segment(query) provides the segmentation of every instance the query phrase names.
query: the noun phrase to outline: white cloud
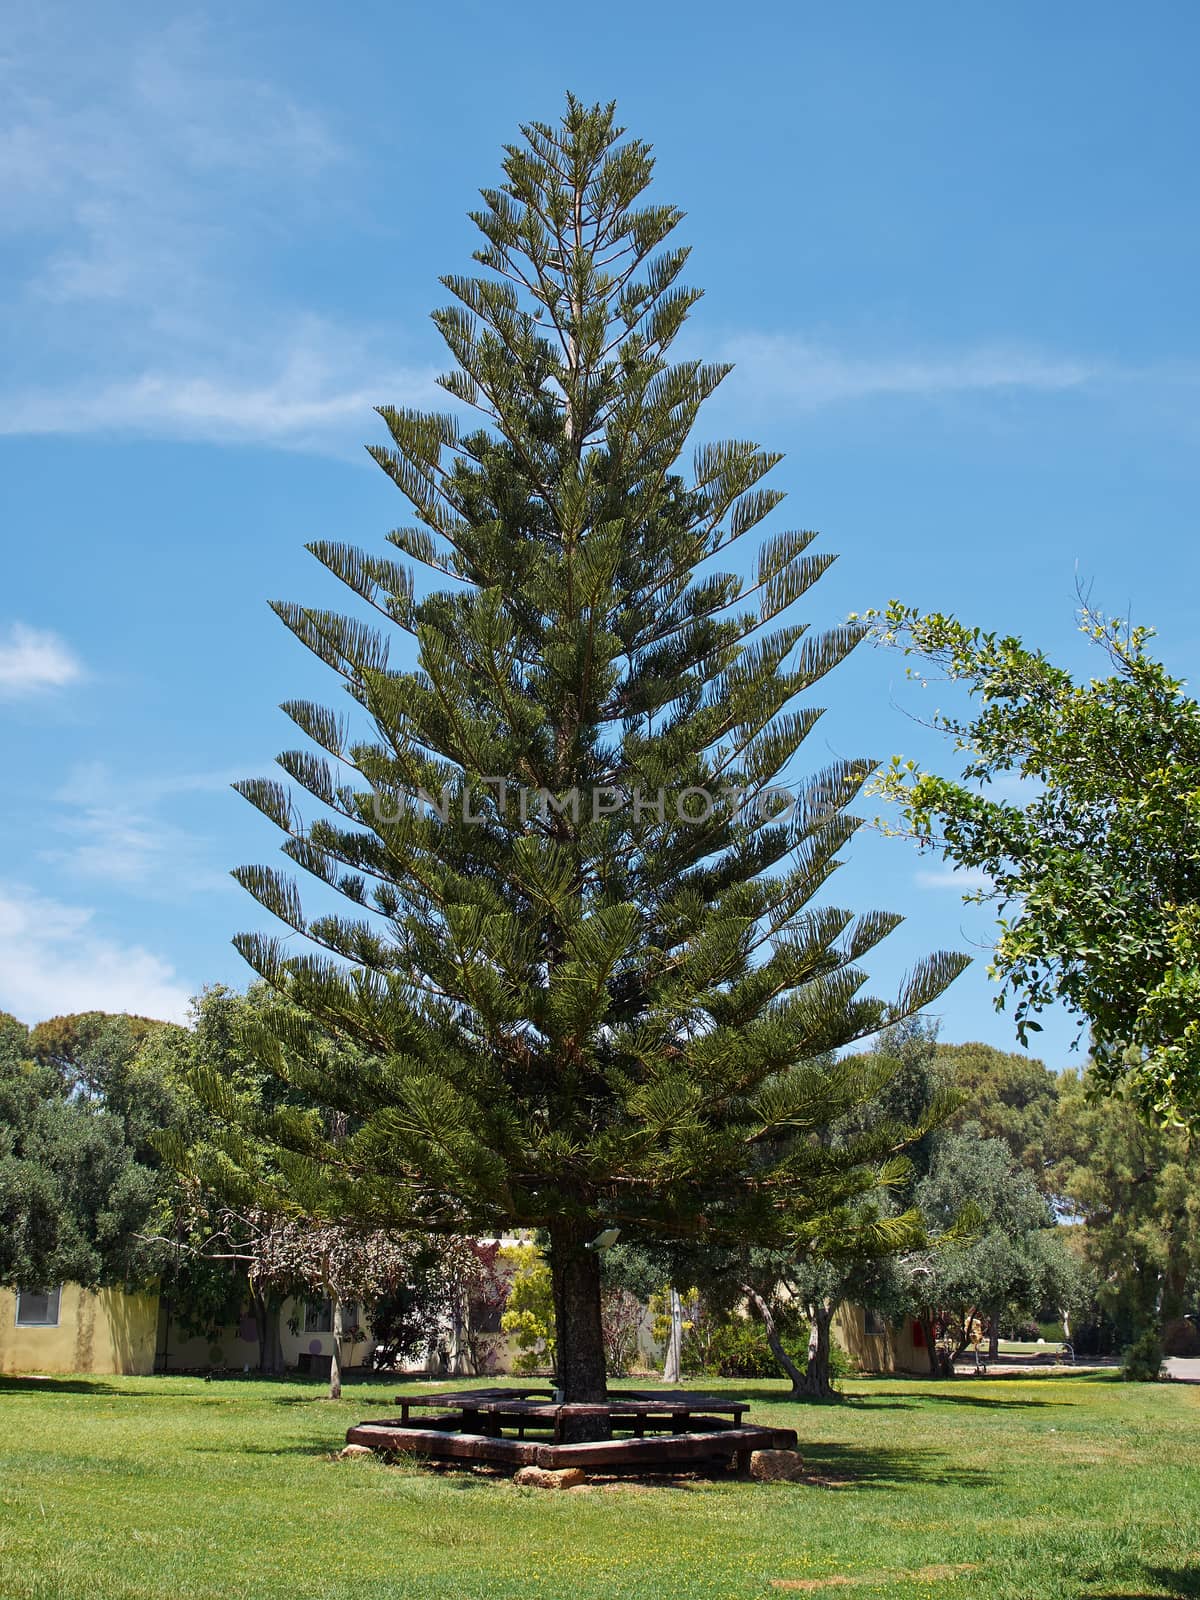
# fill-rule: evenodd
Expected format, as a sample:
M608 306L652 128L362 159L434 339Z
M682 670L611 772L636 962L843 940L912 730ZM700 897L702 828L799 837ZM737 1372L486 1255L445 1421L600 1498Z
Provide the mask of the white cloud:
M206 864L203 837L158 813L163 800L226 790L237 774L231 772L186 774L121 780L102 763L90 762L75 767L54 797L60 809L50 820L53 827L69 844L40 851L39 858L69 871L72 877L107 883L128 892L158 898L188 893L233 890L229 873Z
M201 25L177 21L154 33L109 28L78 49L78 19L66 8L34 21L0 63L0 224L45 236L46 248L29 286L53 302L128 299L144 320L191 305L198 287L219 277L223 258L253 241L241 238L239 204L252 203L259 238L285 207L303 206L309 186L343 159L339 142L320 117L268 80L230 70L224 45Z
M371 409L380 404L421 405L437 398L434 369L382 369L354 359L362 339L309 325L299 338L288 338L283 349L264 348L248 370L245 351L236 360L241 370L194 371L182 359L176 371L147 371L96 387L32 390L10 397L0 413L0 435L130 433L221 442L250 442L302 448L356 448L381 432Z
M0 698L17 698L68 685L84 677L82 664L62 639L51 631L38 629L15 621L0 633Z
M109 25L80 49L78 20L69 8L50 5L15 21L7 52L0 54L0 230L20 232L0 291L15 309L0 406L0 433L55 435L105 432L320 449L359 448L375 425L369 409L379 403L419 404L433 393L433 375L379 354L395 348L395 334L326 322L284 286L303 278L294 265L346 218L352 188L340 139L315 111L257 70L239 70L230 41L195 21L177 21L155 32Z
M31 1023L54 1015L88 1010L123 1011L178 1022L186 1020L190 991L167 961L138 945L125 944L96 930L93 924L94 913L90 908L68 905L19 886L0 886L0 1007Z
M1103 376L1099 366L1067 356L1056 356L1014 346L983 344L956 351L885 354L853 354L802 336L747 334L728 340L724 354L736 364L736 378L752 391L812 408L885 396L929 397L1009 390L1056 392L1080 388Z
M965 894L990 889L993 885L993 881L989 874L980 869L955 867L948 864L936 869L920 869L914 875L914 881L920 887L928 889L955 889Z
M113 20L81 45L77 8L47 3L15 18L8 55L0 55L0 227L21 231L23 245L0 292L18 308L0 403L0 434L33 435L118 434L349 453L374 434L373 404L447 404L424 361L424 347L397 350L395 327L385 330L315 317L307 256L319 263L325 239L340 228L384 242L372 188L371 151L352 155L329 122L250 60L237 64L237 41L196 20L176 20L156 31ZM1015 393L1048 395L1118 386L1195 382L1195 372L1137 372L1009 342L971 342L957 349L865 347L810 332L744 332L725 341L739 401L812 410L888 398L909 400Z

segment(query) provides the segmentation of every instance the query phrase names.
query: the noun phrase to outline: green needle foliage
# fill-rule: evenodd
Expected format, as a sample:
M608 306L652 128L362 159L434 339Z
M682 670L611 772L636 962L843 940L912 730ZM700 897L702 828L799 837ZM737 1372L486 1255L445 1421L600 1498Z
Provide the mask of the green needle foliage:
M351 904L352 915L307 915L294 883L266 866L241 869L242 885L318 952L256 933L237 940L249 963L287 1000L259 1037L264 1061L337 1119L278 1114L271 1136L293 1152L289 1179L330 1207L371 1222L486 1235L517 1226L547 1230L554 1278L560 1382L575 1399L604 1394L597 1255L585 1248L596 1232L784 1241L894 1172L906 1131L889 1123L834 1151L815 1135L877 1089L877 1073L827 1054L929 1004L964 964L948 954L921 963L894 1004L863 996L860 961L900 920L813 905L859 821L846 812L871 764L842 761L795 786L791 763L821 713L797 702L860 641L858 626L816 635L785 615L830 564L807 532L778 532L760 542L745 578L714 560L754 531L783 496L761 485L778 457L749 442L706 443L681 460L703 405L730 369L669 355L699 292L680 283L688 251L669 242L682 213L644 200L653 169L649 145L623 139L612 109L569 100L560 126L526 125L477 213L483 275L442 279L454 302L433 316L454 361L441 381L457 408L438 414L382 407L392 444L370 452L410 505L416 522L391 533L389 557L322 541L309 549L380 621L280 602L281 620L343 680L349 717L303 701L284 708L319 751L285 751L280 766L323 810L306 823L283 784L263 779L238 786L286 834L285 853ZM785 781L798 791L783 809L767 791ZM321 1054L315 1041L332 1035L354 1048Z

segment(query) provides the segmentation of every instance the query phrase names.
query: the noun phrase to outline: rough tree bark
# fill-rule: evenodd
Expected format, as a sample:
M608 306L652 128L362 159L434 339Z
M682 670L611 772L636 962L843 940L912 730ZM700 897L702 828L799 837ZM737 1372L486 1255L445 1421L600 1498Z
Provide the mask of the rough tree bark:
M580 1233L568 1225L553 1225L550 1229L550 1258L555 1316L557 1385L567 1403L602 1403L607 1399L606 1368L602 1331L600 1265L597 1253L587 1249ZM578 1442L607 1436L608 1428L602 1419L573 1419L562 1434L567 1442Z
M797 1399L804 1397L805 1374L789 1356L780 1338L770 1306L761 1294L752 1285L742 1284L743 1291L759 1313L763 1323L769 1347L774 1357L790 1380L792 1386L790 1398Z
M331 1360L329 1399L338 1400L342 1395L341 1362L341 1349L345 1331L344 1320L344 1305L341 1295L331 1291L332 1307L332 1340L333 1350Z
M273 1291L252 1284L251 1294L259 1348L259 1371L268 1375L280 1375L283 1371L283 1356L280 1326L283 1298Z
M807 1366L802 1385L802 1393L806 1398L832 1399L836 1393L832 1384L830 1372L831 1338L831 1325L836 1306L827 1302L816 1302L808 1308L810 1317L810 1329Z
M670 1383L680 1383L682 1379L682 1311L680 1299L677 1289L673 1286L669 1290L669 1304L671 1325L664 1362L663 1381Z

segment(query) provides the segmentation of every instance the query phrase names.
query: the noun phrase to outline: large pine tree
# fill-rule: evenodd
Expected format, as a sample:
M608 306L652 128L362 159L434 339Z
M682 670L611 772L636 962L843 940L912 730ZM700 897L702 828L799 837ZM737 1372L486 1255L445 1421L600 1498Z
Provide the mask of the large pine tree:
M383 623L284 602L274 607L291 631L344 681L348 716L302 701L284 708L322 753L285 751L279 765L322 809L305 822L284 785L264 778L238 787L287 834L284 851L352 904L353 915L306 916L293 881L264 866L241 869L240 882L316 950L254 934L237 941L252 967L289 999L259 1041L264 1060L335 1119L280 1114L272 1127L297 1185L318 1174L323 1206L363 1220L465 1233L539 1227L550 1235L561 1385L572 1400L604 1396L597 1254L587 1246L598 1232L787 1242L877 1179L904 1134L887 1123L834 1152L811 1136L875 1087L861 1063L831 1064L830 1052L928 1004L962 965L945 954L922 963L894 1004L863 997L860 960L900 919L813 905L858 823L847 811L871 764L841 762L797 785L791 763L821 712L796 702L859 642L854 626L815 636L785 615L834 558L810 552L811 532L779 532L761 542L745 577L712 560L753 531L783 497L761 483L779 458L749 442L706 443L680 464L702 406L730 369L668 354L700 292L680 284L688 249L667 244L683 214L643 200L653 172L649 145L623 138L612 108L569 100L559 127L530 123L505 154L502 186L482 193L480 275L444 278L454 303L433 317L454 361L441 381L456 405L443 415L382 407L392 444L370 451L412 507L416 523L388 535L401 559L320 541L309 548ZM331 1053L310 1046L332 1034L356 1047ZM792 806L767 791L787 782Z

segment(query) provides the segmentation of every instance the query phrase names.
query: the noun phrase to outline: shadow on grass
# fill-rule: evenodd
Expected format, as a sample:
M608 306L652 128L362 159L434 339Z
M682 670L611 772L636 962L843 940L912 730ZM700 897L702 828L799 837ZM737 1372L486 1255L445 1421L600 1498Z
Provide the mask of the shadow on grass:
M228 1457L233 1455L271 1457L290 1455L306 1456L313 1459L330 1459L342 1448L343 1441L340 1436L333 1439L326 1435L318 1436L314 1435L304 1440L272 1445L245 1443L233 1443L217 1446L191 1446L188 1453L213 1456Z
M983 1408L1010 1409L1042 1408L1069 1404L1069 1401L1037 1398L1000 1398L973 1393L964 1393L956 1382L948 1381L944 1387L932 1387L922 1392L899 1393L843 1392L831 1398L795 1398L787 1391L753 1388L733 1388L722 1386L719 1392L721 1398L745 1400L751 1405L774 1405L800 1409L845 1407L854 1410L913 1410L924 1404L937 1405L944 1404Z
M100 1378L74 1377L27 1377L5 1376L0 1378L0 1394L22 1394L41 1395L57 1393L120 1396L124 1398L151 1398L147 1392L118 1388Z
M1031 1398L1011 1399L955 1392L939 1393L919 1397L918 1403L925 1399L934 1404L947 1404L981 1408L1014 1409L1045 1408L1070 1404L1065 1400L1048 1400Z
M1184 1567L1174 1568L1146 1566L1141 1579L1135 1579L1131 1586L1087 1592L1087 1600L1164 1600L1164 1596L1170 1596L1174 1600L1200 1600L1200 1567L1193 1564ZM1147 1584L1145 1588L1138 1587L1139 1583Z
M819 1476L851 1486L905 1489L916 1483L959 1486L981 1489L996 1481L991 1473L982 1468L959 1465L943 1452L804 1441L801 1445L805 1466Z

